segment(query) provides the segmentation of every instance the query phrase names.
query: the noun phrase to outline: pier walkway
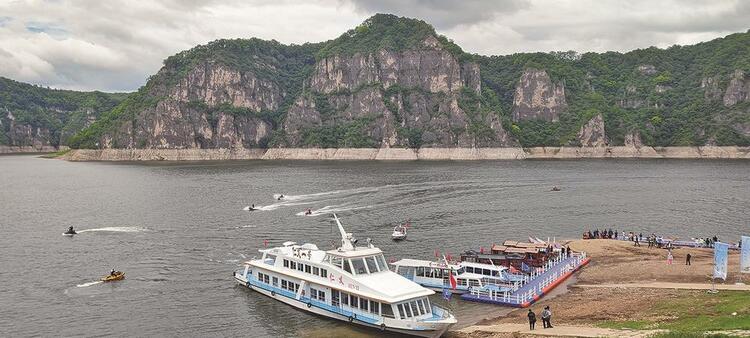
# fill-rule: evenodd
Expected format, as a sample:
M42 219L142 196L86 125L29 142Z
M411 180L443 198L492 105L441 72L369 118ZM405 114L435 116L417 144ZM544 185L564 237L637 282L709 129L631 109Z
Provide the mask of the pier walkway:
M481 288L472 288L469 293L464 294L460 297L465 300L496 304L517 307L528 307L554 288L580 268L588 263L589 259L585 253L576 253L569 256L563 255L547 262L541 272L532 274L519 288L511 292L500 292L489 289Z

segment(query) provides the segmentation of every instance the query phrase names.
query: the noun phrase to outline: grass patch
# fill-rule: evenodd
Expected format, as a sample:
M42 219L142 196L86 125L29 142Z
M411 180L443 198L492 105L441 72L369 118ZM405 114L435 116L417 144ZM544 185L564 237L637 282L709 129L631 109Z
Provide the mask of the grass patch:
M63 149L65 150L60 150L56 152L52 153L45 154L40 156L41 158L45 158L52 159L57 158L66 154L72 150L70 149Z
M697 337L703 337L702 332L725 330L750 330L750 293L739 291L722 291L717 294L698 293L687 295L678 299L660 301L645 311L650 319L622 321L603 321L596 325L600 327L619 329L623 328L636 329L665 329L671 331L670 335L661 335L657 337L692 337L692 333ZM715 337L723 337L719 335Z

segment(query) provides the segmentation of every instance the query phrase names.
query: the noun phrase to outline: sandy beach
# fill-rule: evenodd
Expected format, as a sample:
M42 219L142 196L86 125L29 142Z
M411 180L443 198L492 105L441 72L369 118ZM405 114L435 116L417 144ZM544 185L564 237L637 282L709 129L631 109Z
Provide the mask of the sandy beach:
M568 285L569 291L554 297L544 298L530 308L539 315L544 306L549 305L553 312L553 325L580 327L581 336L587 336L585 328L617 326L618 322L642 321L667 323L676 318L676 314L669 314L671 309L663 309L659 305L685 302L699 308L709 301L706 290L677 289L670 287L709 286L713 265L713 249L701 248L676 248L672 250L674 258L673 265L666 264L667 250L647 247L645 243L640 247L635 247L632 242L599 239L595 240L575 240L568 243L574 251L585 251L591 259L591 263L575 275L576 280ZM479 322L474 326L452 333L452 337L516 337L530 335L514 328L510 325L525 324L520 329L527 329L527 309L518 309L505 316ZM726 284L734 286L739 277L739 253L733 250L729 257L729 270ZM630 331L613 331L609 336L630 335ZM685 257L689 252L692 256L691 266L685 265ZM745 312L739 314L745 321L750 314ZM542 334L540 320L537 324L538 334ZM747 291L721 291L722 294ZM674 312L692 309L674 308ZM667 288L655 288L655 284Z

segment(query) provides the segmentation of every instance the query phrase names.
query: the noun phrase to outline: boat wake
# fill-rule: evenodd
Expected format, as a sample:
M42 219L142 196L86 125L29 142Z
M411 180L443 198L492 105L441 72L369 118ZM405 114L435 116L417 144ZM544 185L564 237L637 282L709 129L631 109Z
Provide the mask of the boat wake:
M122 232L129 233L142 232L147 231L147 229L142 227L102 227L104 228L87 229L81 230L77 230L77 234L88 232Z
M92 281L94 282L90 282L76 285L76 287L83 288L81 287L86 287L96 285L104 282L100 281Z
M312 214L306 214L306 211L296 213L297 216L306 216L311 217L329 214L342 212L347 211L365 209L372 207L370 206L355 206L351 207L339 206L340 207L334 206L326 206L316 210L312 210Z

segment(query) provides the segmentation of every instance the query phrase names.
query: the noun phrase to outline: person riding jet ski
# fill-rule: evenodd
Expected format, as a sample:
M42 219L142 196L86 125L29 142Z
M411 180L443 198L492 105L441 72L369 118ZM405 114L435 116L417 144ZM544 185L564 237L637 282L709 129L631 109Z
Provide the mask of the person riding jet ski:
M309 208L308 208L305 213L305 215L312 215L312 210Z
M280 200L284 199L284 195L282 194L277 198L278 201L282 201Z
M70 226L68 230L64 233L66 234L71 235L77 234L73 227L74 226Z

